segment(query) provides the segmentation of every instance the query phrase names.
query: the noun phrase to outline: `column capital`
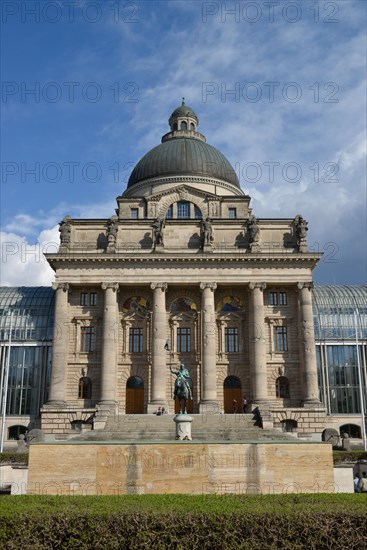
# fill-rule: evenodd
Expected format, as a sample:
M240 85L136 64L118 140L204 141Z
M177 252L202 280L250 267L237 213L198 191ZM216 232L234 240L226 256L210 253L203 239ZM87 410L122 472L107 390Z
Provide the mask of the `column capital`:
M162 291L166 291L168 287L168 284L166 283L151 283L150 287L151 287L152 290L161 289Z
M69 291L70 287L69 283L58 283L54 282L53 284L52 282L52 288L55 290L57 290L61 289L65 292Z
M213 282L214 283L206 283L202 282L201 284L200 282L200 289L203 290L207 288L211 288L209 289L213 291L217 288L217 283Z
M117 283L103 283L102 282L101 287L103 290L112 289L113 291L117 291L119 288L119 284Z
M253 289L258 288L262 291L266 289L266 285L267 286L265 282L250 282L249 285L250 290L255 290Z
M311 291L314 287L314 283L312 281L310 282L299 282L297 283L297 287L300 291L301 290L305 288L306 288Z

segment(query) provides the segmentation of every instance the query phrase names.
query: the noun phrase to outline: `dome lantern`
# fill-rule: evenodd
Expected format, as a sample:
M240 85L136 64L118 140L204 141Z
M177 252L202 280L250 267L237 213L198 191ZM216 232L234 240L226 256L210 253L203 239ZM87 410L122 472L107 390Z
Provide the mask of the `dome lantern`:
M171 132L182 131L196 131L199 121L197 116L191 108L185 104L185 98L182 98L182 102L181 106L174 110L169 119L169 124Z

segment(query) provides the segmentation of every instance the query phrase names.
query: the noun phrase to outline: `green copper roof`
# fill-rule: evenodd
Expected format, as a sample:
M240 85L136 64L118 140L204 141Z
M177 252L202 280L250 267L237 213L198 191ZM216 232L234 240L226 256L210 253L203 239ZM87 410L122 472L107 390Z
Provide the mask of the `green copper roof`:
M128 187L130 187L138 182L152 178L182 175L213 178L228 182L240 188L240 186L237 175L229 162L219 150L198 139L181 137L166 141L149 151L136 165L129 178Z
M173 111L170 118L180 117L184 117L188 116L194 118L198 121L197 115L195 113L191 108L187 105L183 101L181 106L180 106Z

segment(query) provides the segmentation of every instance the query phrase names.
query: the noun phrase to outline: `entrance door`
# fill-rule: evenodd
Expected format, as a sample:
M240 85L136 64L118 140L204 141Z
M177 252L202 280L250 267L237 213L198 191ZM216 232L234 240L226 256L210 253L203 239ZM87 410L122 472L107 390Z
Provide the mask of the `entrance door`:
M224 413L230 414L235 412L240 413L242 412L242 394L241 383L238 377L232 375L227 377L224 381ZM234 409L234 401L237 401L236 412Z
M141 378L136 376L132 376L127 380L126 391L126 403L125 410L126 414L144 414L144 383Z
M193 412L193 399L188 399L186 405L187 413L192 414ZM175 403L175 414L178 414L180 410L180 405L179 400L176 396ZM191 393L193 397L193 384L191 378L189 378L187 379L189 383L191 388Z

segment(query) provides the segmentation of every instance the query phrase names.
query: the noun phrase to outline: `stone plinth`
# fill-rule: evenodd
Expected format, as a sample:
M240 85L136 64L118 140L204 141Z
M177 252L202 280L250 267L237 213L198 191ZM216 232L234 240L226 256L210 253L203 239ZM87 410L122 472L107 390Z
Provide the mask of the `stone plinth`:
M229 442L207 443L194 441L189 444L177 441L168 443L145 442L129 444L116 442L102 443L41 443L32 445L30 452L28 487L28 494L103 495L181 493L186 494L233 493L242 494L252 493L275 494L296 492L313 493L335 491L331 445L324 443L273 442L269 443L248 442L244 443Z
M186 414L177 414L173 419L176 425L176 430L175 439L183 441L186 440L192 441L191 432L191 425L193 421L193 417Z

